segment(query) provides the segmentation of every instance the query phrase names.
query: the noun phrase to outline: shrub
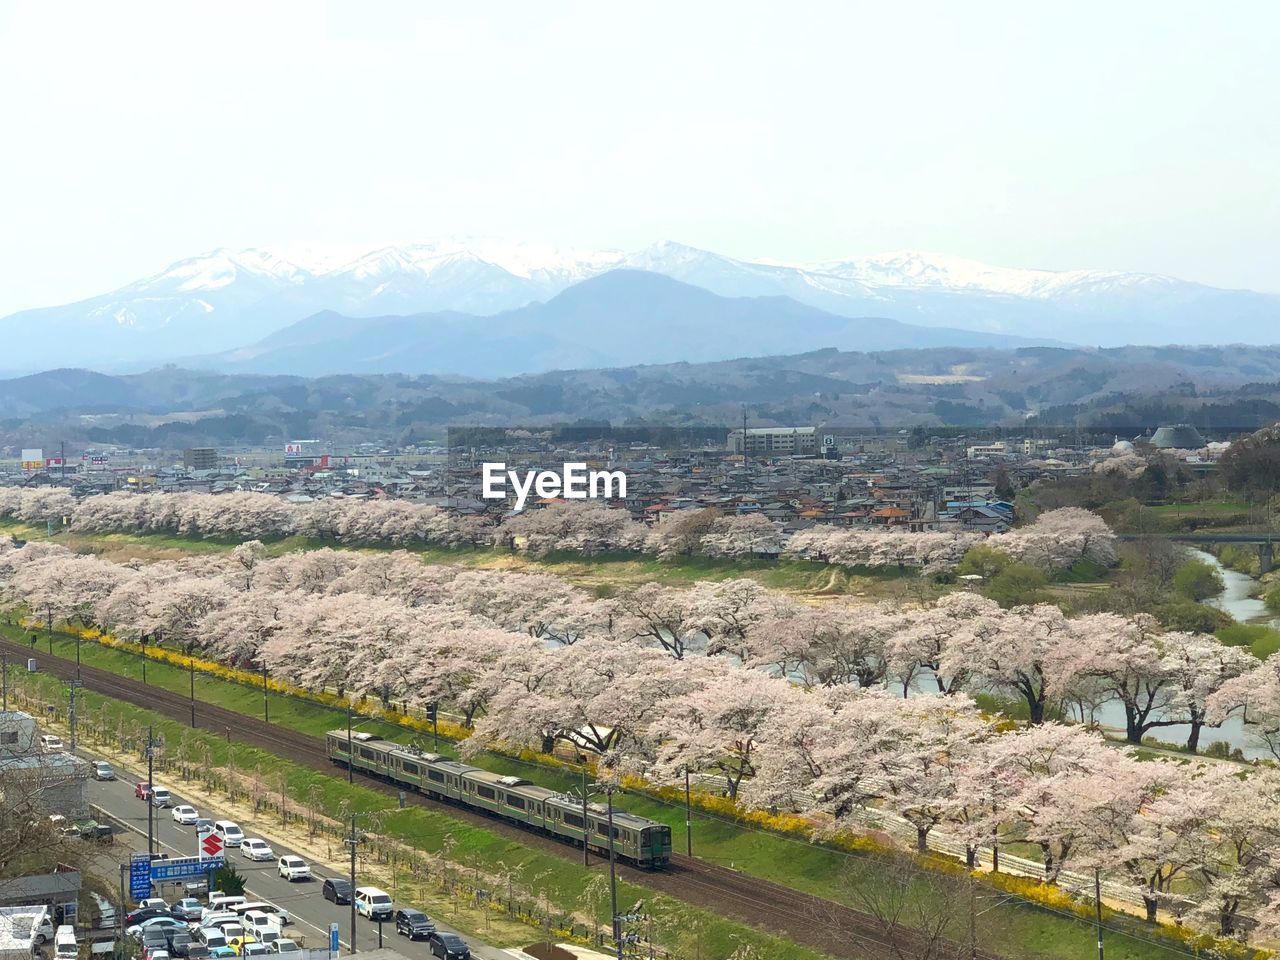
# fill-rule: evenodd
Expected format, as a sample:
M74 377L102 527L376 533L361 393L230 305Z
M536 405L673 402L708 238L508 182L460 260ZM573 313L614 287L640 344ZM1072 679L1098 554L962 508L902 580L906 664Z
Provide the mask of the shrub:
M1182 565L1174 574L1172 585L1175 592L1181 596L1194 601L1200 601L1221 593L1225 586L1222 576L1215 567L1201 560L1190 560Z

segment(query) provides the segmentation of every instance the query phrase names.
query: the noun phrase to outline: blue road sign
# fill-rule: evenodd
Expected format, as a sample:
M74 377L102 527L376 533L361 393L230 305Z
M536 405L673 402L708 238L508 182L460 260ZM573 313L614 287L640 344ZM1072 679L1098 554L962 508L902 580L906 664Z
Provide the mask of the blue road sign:
M129 868L129 884L130 896L135 900L139 900L149 897L151 893L151 864L149 854L134 854L131 858Z
M339 951L340 944L339 941L339 924L335 922L331 922L329 929L329 951L336 955Z
M176 881L202 877L209 871L222 867L226 861L221 857L210 858L188 857L153 862L150 866L149 877L150 881L163 882Z

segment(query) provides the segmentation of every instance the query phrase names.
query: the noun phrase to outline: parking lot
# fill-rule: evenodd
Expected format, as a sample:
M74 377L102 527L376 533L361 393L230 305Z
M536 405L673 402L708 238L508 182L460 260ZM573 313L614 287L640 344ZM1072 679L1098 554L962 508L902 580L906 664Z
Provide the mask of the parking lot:
M291 848L271 841L269 825L238 822L247 840L263 839L271 846L271 860L253 861L244 857L238 849L228 848L224 854L246 880L246 895L287 911L291 921L282 934L310 948L323 948L328 945L330 923L339 923L341 950L350 952L350 906L331 903L320 895L325 878L346 879L347 874L307 860L313 877L308 881L290 881L278 875L278 857L288 855L307 856ZM126 771L119 771L117 780L92 782L88 792L89 800L128 828L117 836L122 859L127 859L127 852L145 852L148 821L148 802L135 797L135 782ZM197 854L197 828L174 821L172 808L154 808L155 853L187 858ZM434 955L426 942L397 935L392 921L381 925L384 943L411 958L426 960ZM356 949L369 950L378 947L379 925L359 916L356 929ZM183 796L178 788L157 780L156 785L171 788L173 805L189 804L196 807L201 817L213 820L232 819L221 811L207 809ZM506 952L464 936L473 957L489 960L510 960ZM167 884L156 893L172 904L185 895L178 884ZM429 919L440 931L456 932L433 914ZM373 883L357 875L357 886ZM409 905L396 903L396 908Z

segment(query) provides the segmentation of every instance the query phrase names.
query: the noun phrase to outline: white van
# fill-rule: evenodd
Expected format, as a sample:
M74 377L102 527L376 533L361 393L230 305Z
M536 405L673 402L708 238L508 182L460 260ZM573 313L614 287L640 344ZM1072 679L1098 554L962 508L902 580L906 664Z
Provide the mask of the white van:
M55 960L76 960L79 952L79 945L75 935L74 927L70 925L62 925L57 928L54 939L55 947Z
M223 841L225 847L240 847L245 837L241 828L235 822L227 820L219 820L214 822L214 830Z
M372 920L383 919L388 919L392 916L394 905L391 897L384 891L379 888L368 886L355 889L354 902L358 913Z
M278 936L282 928L282 924L279 917L267 913L261 910L249 910L242 915L245 928L259 940L264 942L264 933L274 933Z

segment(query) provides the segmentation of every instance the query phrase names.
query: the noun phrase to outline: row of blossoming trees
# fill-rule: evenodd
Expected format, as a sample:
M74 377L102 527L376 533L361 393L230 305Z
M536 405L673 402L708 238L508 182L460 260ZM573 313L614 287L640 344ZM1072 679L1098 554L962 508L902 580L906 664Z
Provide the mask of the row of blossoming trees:
M1168 723L1190 724L1193 747L1201 729L1248 705L1247 721L1280 759L1280 657L1262 663L1207 636L1161 631L1152 620L1103 614L1070 619L1049 605L1005 610L975 594L954 593L931 605L894 609L843 601L807 606L746 580L699 584L686 590L647 584L603 600L545 574L503 573L427 565L405 552L366 554L325 549L268 559L254 542L216 558L120 565L35 542L0 552L0 591L42 622L100 626L118 636L195 651L233 665L266 665L275 675L311 689L454 708L473 730L464 747L477 751L496 743L545 751L569 739L657 782L675 781L686 769L722 780L726 792L748 806L788 808L814 797L832 829L859 829L866 819L891 811L915 825L921 847L936 828L962 838L973 856L982 844L1030 843L1042 850L1046 882L1067 870L1097 870L1140 891L1151 915L1190 892L1199 903L1191 915L1228 932L1280 927L1280 771L1197 760L1141 762L1084 725L1045 720L1058 714L1087 718L1106 700L1123 704L1130 741ZM979 711L971 697L987 691L1026 705L1026 725Z
M715 509L689 510L654 528L632 520L626 512L591 503L567 503L524 513L495 524L474 516L457 516L435 507L396 499L362 500L328 499L298 504L267 494L136 494L121 492L76 500L59 488L0 488L0 516L38 523L69 518L73 529L85 533L120 532L164 533L224 539L263 539L296 535L351 545L493 545L517 548L539 557L559 550L590 555L619 551L644 552L666 557L688 554L733 558L780 554L850 566L946 569L955 566L969 548L986 537L967 531L909 533L821 525L785 538L771 521L759 514L721 516ZM993 543L1011 556L1051 572L1084 558L1108 566L1115 562L1115 537L1100 518L1084 509L1066 508L1049 512L1030 525L993 538Z

